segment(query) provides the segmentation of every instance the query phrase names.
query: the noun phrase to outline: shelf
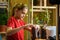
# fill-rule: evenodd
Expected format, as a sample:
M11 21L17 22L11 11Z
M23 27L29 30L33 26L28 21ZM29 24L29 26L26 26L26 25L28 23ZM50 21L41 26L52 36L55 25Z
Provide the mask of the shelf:
M0 8L8 8L5 6L0 6Z
M9 4L6 2L0 2L0 6L7 6Z
M34 12L47 12L44 10L39 10L33 9Z
M34 39L37 40L47 40L45 39Z
M56 9L56 7L54 6L33 6L33 8L45 8L52 9Z
M0 34L6 34L6 32L0 32Z

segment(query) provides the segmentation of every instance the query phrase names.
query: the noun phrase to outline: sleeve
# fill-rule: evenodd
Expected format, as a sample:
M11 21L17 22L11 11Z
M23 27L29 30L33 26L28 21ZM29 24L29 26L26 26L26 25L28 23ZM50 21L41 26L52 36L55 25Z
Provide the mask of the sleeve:
M12 18L11 18L9 19L8 20L7 25L8 27L12 27L13 28L14 26L14 22Z

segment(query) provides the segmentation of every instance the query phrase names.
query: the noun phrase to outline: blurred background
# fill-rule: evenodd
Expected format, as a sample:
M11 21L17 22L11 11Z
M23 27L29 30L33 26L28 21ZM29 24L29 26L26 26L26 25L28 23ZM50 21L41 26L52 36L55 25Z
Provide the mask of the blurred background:
M12 14L12 8L13 8L15 4L19 3L23 3L27 5L29 9L28 14L27 13L24 19L24 20L28 25L28 23L40 25L40 27L44 27L45 24L47 24L46 28L45 29L49 30L46 32L46 36L47 35L52 37L51 34L48 33L53 33L52 36L54 33L55 38L56 37L56 33L57 21L57 16L58 10L57 9L57 5L55 3L54 5L50 3L50 0L0 0L0 17L1 15L0 20L0 25L7 25L6 24L8 19ZM25 36L24 37L25 39L26 40L31 40L31 36L30 32L29 32L25 30L25 34L24 32ZM2 39L0 40L5 40L6 39L5 32L5 31L1 32L0 33L2 36L1 37ZM53 32L50 31L54 30L53 31ZM40 37L39 39L41 39ZM3 26L0 26L1 27ZM5 27L4 26L4 28L5 28ZM41 33L41 35L42 35L42 34ZM46 38L45 37L45 39L46 39ZM37 40L37 39L36 38L36 40Z

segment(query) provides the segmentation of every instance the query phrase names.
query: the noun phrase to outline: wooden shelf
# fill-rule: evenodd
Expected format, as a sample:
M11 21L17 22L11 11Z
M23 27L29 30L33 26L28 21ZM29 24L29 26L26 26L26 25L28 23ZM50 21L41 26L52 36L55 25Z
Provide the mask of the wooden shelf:
M45 39L34 39L37 40L47 40Z
M5 6L3 5L8 5L8 2L0 2L0 5Z
M54 6L33 6L33 8L45 8L52 9L56 9L56 7Z
M45 10L41 10L33 9L34 12L47 12Z
M0 34L6 34L6 32L0 32Z

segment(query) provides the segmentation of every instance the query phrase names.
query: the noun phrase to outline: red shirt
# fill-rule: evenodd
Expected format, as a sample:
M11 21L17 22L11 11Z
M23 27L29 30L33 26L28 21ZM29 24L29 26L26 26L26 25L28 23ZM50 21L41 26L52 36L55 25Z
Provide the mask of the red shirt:
M20 20L18 23L18 20L13 17L11 17L8 21L7 25L8 27L12 27L12 29L17 28L26 24L25 23L23 20ZM24 29L21 29L21 30L14 34L10 36L7 36L7 40L24 40Z

